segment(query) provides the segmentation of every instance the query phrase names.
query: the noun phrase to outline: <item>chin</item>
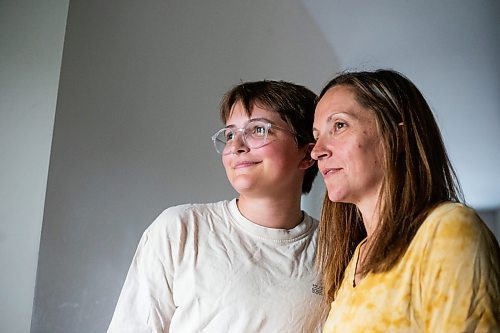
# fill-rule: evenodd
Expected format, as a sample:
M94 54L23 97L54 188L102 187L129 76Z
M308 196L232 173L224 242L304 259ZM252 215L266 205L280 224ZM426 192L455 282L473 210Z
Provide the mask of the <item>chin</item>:
M239 193L241 194L252 190L254 187L254 186L253 182L250 182L241 180L237 180L232 182L231 183L232 187Z
M329 191L328 189L328 197L332 202L345 203L349 203L349 202L344 194L337 191Z

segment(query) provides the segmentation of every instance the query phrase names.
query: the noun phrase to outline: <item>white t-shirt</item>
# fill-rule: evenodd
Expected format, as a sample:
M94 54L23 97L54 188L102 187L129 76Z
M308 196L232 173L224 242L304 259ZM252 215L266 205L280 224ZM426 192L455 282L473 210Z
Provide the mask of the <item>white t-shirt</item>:
M279 332L309 333L321 330L321 311L320 278L314 268L318 221L305 214L302 222L292 230L267 228L253 223L240 214L235 200L208 204L192 204L173 207L164 211L143 234L126 279L111 322L108 332L164 332L179 333L202 332L226 333Z

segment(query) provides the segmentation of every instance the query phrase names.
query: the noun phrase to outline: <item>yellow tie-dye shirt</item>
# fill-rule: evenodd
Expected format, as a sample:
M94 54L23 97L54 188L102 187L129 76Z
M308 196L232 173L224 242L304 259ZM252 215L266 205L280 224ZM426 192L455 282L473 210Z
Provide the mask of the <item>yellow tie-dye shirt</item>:
M436 208L425 220L416 234L404 256L390 271L377 274L369 273L354 287L355 264L359 253L359 244L346 270L344 279L331 306L330 312L324 327L323 333L376 332L500 332L500 261L496 241L484 224L471 209L456 203L445 203Z

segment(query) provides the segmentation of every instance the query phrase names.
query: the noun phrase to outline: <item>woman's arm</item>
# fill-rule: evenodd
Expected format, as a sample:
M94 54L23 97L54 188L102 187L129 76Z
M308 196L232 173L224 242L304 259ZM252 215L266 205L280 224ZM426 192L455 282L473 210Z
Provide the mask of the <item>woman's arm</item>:
M436 216L434 221L428 221L429 226L421 264L421 282L419 287L422 292L422 319L426 332L500 332L500 269L498 244L494 237L474 211L461 205L455 205L452 209Z

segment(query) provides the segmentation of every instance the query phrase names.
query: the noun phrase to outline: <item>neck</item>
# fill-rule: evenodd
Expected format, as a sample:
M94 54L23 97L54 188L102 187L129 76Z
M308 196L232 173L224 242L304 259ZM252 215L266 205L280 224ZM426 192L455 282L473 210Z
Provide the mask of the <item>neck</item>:
M367 239L369 243L371 237L376 229L380 222L379 218L380 218L379 214L380 210L379 209L378 200L372 200L364 203L363 204L359 204L358 207L361 213L363 220L364 225L367 233Z
M300 195L295 198L289 194L284 196L281 198L252 198L241 195L238 200L238 207L242 215L251 221L259 225L270 228L283 229L292 229L302 222L303 218L300 203Z

